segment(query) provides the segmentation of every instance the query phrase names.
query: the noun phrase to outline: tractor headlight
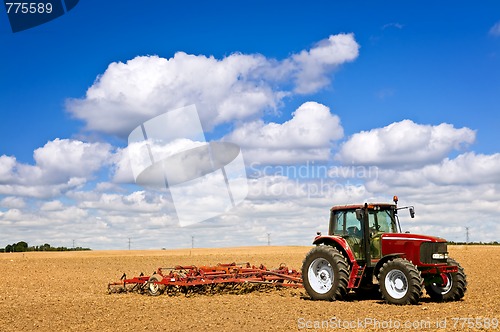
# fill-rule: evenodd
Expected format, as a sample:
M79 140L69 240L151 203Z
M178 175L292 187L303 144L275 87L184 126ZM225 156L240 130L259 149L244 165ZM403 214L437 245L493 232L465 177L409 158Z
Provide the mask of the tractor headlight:
M448 259L448 253L434 253L433 255L432 253L432 258L438 260L444 260Z

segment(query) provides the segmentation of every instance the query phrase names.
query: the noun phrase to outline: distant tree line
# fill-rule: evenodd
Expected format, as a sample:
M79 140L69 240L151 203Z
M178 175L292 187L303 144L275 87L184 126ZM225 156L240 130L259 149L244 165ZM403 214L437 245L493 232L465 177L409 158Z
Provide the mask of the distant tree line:
M42 245L36 246L29 246L27 242L21 241L20 242L7 245L4 249L0 248L0 252L26 252L49 251L80 251L91 250L90 248L76 247L72 248L62 247L53 247L47 243Z

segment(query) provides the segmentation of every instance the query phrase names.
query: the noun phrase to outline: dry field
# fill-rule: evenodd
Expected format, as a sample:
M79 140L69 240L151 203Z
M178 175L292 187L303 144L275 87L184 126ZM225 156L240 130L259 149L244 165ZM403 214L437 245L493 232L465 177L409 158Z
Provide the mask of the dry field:
M303 290L288 290L238 295L227 294L210 296L206 295L170 297L166 295L158 297L136 294L107 294L107 282L118 280L124 271L130 277L143 272L150 274L158 267L165 267L181 264L208 265L235 261L266 265L270 269L284 262L290 267L299 269L303 258L310 247L264 247L154 251L109 251L0 254L0 331L242 331L278 331L301 330L312 331L315 324L323 324L322 331L343 330L382 330L386 331L403 330L468 330L472 327L478 328L494 319L500 319L500 247L478 246L449 246L450 255L459 261L465 269L469 283L468 291L463 301L448 303L434 303L425 295L418 306L397 306L384 304L379 300L359 300L353 295L343 302L321 302L306 300ZM487 330L500 330L492 325Z

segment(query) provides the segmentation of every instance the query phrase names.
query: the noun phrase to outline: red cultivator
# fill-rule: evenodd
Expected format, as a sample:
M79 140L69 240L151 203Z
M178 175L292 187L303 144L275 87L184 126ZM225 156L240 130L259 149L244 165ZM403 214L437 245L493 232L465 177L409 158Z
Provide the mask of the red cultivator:
M169 295L186 294L213 294L223 292L235 293L239 294L267 287L302 287L301 273L295 270L290 269L282 264L278 269L269 270L264 266L252 266L248 263L242 264L230 263L232 264L219 264L215 266L177 266L173 268L159 268L152 276L141 276L128 279L124 274L119 282L110 283L108 287L109 293L130 292L146 293L155 296L165 293Z

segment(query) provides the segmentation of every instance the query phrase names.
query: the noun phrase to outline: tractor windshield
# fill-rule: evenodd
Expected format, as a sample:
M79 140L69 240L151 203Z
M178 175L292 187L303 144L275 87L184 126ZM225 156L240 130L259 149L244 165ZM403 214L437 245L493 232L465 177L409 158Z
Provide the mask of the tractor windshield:
M333 211L330 222L330 230L329 234L341 236L351 236L362 237L362 226L361 221L357 219L355 210L348 210L344 211ZM369 210L369 226L371 234L380 233L397 233L396 222L394 218L394 211L391 209L379 209L375 210Z
M371 232L382 233L396 233L397 231L396 224L394 219L392 210L370 210L369 213L369 224Z

